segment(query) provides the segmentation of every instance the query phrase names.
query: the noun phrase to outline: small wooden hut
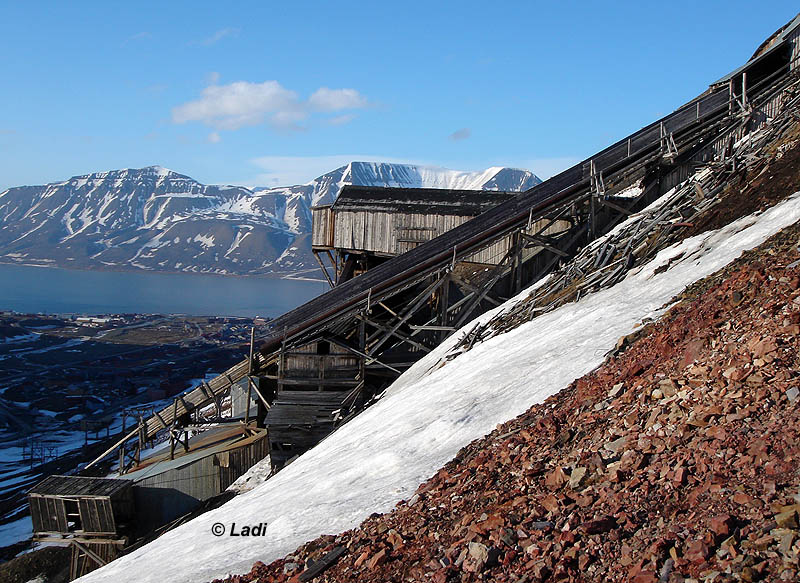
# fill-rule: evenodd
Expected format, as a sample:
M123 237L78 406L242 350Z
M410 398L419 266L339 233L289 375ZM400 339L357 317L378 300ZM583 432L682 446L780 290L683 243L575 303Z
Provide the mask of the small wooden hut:
M92 477L52 475L46 478L31 489L28 494L35 540L45 542L68 542L72 550L70 579L76 578L115 559L128 540L134 517L133 483L129 480Z

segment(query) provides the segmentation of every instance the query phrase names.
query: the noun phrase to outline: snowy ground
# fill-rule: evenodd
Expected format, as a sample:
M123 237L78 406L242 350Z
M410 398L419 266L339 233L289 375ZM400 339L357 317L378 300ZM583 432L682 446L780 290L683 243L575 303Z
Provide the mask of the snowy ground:
M27 490L42 479L41 471L38 466L32 467L23 459L21 441L18 437L3 439L0 435L0 491L10 495L11 490L23 487ZM43 439L48 446L56 448L58 455L62 456L71 453L84 447L86 438L85 432L79 430L57 429L48 428L48 430L28 437ZM30 515L16 520L0 525L0 547L10 545L30 539L33 533ZM122 432L122 412L118 411L109 425L109 431L112 435ZM159 410L171 403L172 397L144 404ZM148 454L168 446L168 441L164 441L145 451ZM15 507L7 510L1 518L15 515L21 507ZM57 413L45 410L39 410L46 417L54 417ZM204 379L191 379L191 388L198 386ZM75 426L80 419L76 416L69 419L70 426ZM118 476L116 466L107 476L113 478ZM126 425L131 426L132 421L128 417Z
M150 544L80 579L84 581L200 583L232 573L248 572L256 559L268 563L294 550L299 544L325 533L336 533L356 526L372 512L388 512L399 500L409 498L417 487L465 445L551 395L599 365L620 336L630 333L641 319L659 317L668 301L687 285L719 269L772 234L800 219L800 193L759 216L743 218L719 231L695 237L667 249L616 286L550 312L507 333L488 340L444 365L441 360L462 333L457 334L414 366L389 389L383 399L271 479L222 506L170 532ZM257 539L212 535L211 526L218 522L227 527L268 522L266 535ZM672 260L667 271L656 275L654 270Z

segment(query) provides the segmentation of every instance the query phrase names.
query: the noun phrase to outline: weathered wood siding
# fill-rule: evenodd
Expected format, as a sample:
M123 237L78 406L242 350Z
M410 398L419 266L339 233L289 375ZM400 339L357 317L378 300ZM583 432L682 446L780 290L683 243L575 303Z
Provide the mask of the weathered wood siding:
M31 516L34 533L64 533L68 532L68 527L66 515L66 511L63 499L51 497L46 497L29 494L29 500L31 511Z
M137 514L137 528L143 532L162 525L195 509L202 502L221 493L237 478L269 454L269 441L265 432L260 438L239 447L232 447L222 452L211 453L184 466L175 467L136 482L134 489Z
M312 246L315 247L328 249L333 247L333 214L331 205L323 205L325 206L312 207Z
M373 253L391 256L402 254L472 219L470 216L455 216L451 215L354 211L336 211L334 215L334 227L333 246L338 249ZM512 244L512 237L506 237L467 258L468 262L494 265L502 259ZM542 234L555 235L564 231L568 226L551 226ZM540 220L532 225L530 232L537 232L544 225Z
M74 476L50 476L35 486L28 494L34 534L59 533L80 533L91 536L117 534L120 525L128 522L133 515L133 500L131 482L123 480Z
M339 391L357 384L355 378L360 370L360 357L335 344L329 343L324 343L324 350L320 350L320 343L313 342L282 354L281 377L278 382L279 390L295 391L318 390L328 390Z
M280 468L290 459L306 451L315 445L333 430L334 421L333 412L340 409L348 391L328 391L321 393L314 391L285 391L278 394L272 407L267 414L266 422L269 428L271 451L271 463L273 467Z
M489 265L496 265L502 260L513 245L513 236L510 235L503 238L486 248L465 258L466 262ZM542 231L542 228L549 222L544 220L532 221L531 227L524 230L528 234L537 234L547 236L556 236L568 230L571 225L568 221L560 220L554 222ZM541 251L542 247L529 247L524 250L522 257L523 260L527 259L532 256Z
M800 64L800 28L797 28L787 36L787 41L790 45L791 49L790 58L790 69L795 70Z
M110 498L81 498L78 502L83 531L86 534L98 535L105 534L113 534L117 532L112 505Z

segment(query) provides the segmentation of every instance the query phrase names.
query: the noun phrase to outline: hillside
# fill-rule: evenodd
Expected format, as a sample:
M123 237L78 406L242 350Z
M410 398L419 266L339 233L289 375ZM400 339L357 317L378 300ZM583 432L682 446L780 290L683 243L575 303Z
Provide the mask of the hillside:
M226 581L283 581L339 546L347 550L343 558L318 581L509 581L580 580L641 582L707 580L716 573L715 581L798 580L800 489L800 413L796 373L800 344L800 253L797 244L800 228L796 223L720 272L687 289L660 322L649 325L629 347L565 389L466 447L389 515L372 515L358 528L336 536L321 537L271 565L255 564L249 576Z
M415 365L388 390L381 400L272 478L81 580L203 582L232 573L253 572L230 581L285 580L340 545L346 552L323 580L515 580L511 572L576 580L637 577L646 582L674 546L673 569L684 574L699 573L721 540L706 538L703 515L680 514L678 505L658 517L665 496L683 503L711 472L732 471L718 479L746 489L749 502L757 485L737 476L746 463L720 465L713 454L698 467L694 455L715 439L736 436L728 449L749 448L749 420L778 427L789 418L769 417L773 412L791 415L789 375L784 365L794 360L761 358L764 375L744 368L744 353L723 352L723 348L773 353L772 342L760 343L768 322L792 327L796 231L782 237L780 246L758 252L772 262L746 290L733 289L754 277L747 269L718 292L687 296L705 304L679 303L660 324L632 336L642 324L659 318L686 286L720 270L740 255L800 219L800 194L773 205L796 190L798 150L788 138L780 148L769 147L771 164L764 167L759 156L749 154L750 165L733 177L722 167L715 172L728 184L710 214L723 222L718 227L668 246L615 285L584 296L531 319L518 319L535 287L473 322ZM259 541L211 535L211 526L218 521L224 525L267 522L266 532ZM727 506L708 504L728 530L741 538L742 517ZM790 505L789 478L775 479L774 510ZM718 390L735 396L734 409L711 409ZM462 340L472 330L488 330L464 352ZM677 512L675 543L652 546L672 533L669 521ZM628 351L604 364L606 354L624 348L636 335L640 338ZM762 398L764 390L774 406L737 411ZM674 368L691 351L692 373ZM742 309L740 328L727 311L730 305ZM766 569L760 554L741 567ZM723 433L706 432L727 414ZM662 215L657 203L640 220ZM792 347L793 339L781 337L774 345ZM674 189L663 196L661 202L676 200ZM774 294L764 305L755 293ZM785 383L773 390L767 380ZM321 534L345 532L339 536L318 538ZM521 418L486 434L522 413Z
M311 206L333 202L345 184L522 191L540 182L530 171L494 167L481 172L460 172L439 168L397 164L354 162L325 174L305 185L251 189L238 186L208 186L189 177L158 166L94 173L47 185L15 187L0 193L0 261L7 263L98 269L118 269L250 275L265 274L285 275L318 270L310 251Z

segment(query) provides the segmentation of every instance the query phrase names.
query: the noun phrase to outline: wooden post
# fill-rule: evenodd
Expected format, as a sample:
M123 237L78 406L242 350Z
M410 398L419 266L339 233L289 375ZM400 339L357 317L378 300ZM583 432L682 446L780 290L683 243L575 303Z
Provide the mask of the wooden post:
M245 425L249 424L249 419L251 395L251 377L253 373L254 357L254 343L255 329L254 325L251 329L250 350L249 357L248 378L247 389L245 419Z
M729 80L728 86L729 92L729 114L730 116L733 112L734 93L733 78L732 78L730 79Z
M746 110L747 104L747 72L743 72L742 79L742 105Z
M118 475L123 475L125 468L125 445L124 443L120 446L119 455L119 460Z
M450 277L448 273L445 277L446 281L441 288L439 296L439 304L438 308L440 324L444 327L448 326L448 311L449 299ZM441 342L447 337L448 333L446 330L442 330L439 334L439 341Z
M365 377L366 373L366 359L363 354L366 352L366 324L363 319L359 321L358 329L359 339L359 350L363 353L359 358L359 372L360 380L365 383L366 379Z

